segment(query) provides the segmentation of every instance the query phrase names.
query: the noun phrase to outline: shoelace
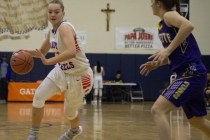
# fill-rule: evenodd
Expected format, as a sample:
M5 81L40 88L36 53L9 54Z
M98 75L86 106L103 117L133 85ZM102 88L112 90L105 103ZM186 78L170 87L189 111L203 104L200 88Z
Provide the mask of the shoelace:
M66 137L71 139L77 134L79 130L75 132L73 132L70 130L68 130L65 135Z

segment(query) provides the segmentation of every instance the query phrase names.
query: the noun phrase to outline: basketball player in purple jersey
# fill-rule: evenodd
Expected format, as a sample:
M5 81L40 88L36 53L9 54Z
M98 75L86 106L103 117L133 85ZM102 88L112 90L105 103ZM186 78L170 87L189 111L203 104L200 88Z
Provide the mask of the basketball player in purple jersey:
M72 140L82 132L82 128L83 127L79 126L80 118L78 112L78 110L83 103L83 101L85 94L89 93L92 88L93 82L93 73L90 67L89 60L87 59L85 54L78 44L76 32L72 24L64 20L63 21L64 13L64 7L63 3L59 0L52 0L48 5L48 18L51 24L52 24L52 28L49 32L40 49L26 51L30 53L35 57L40 58L43 64L48 65L52 65L56 64L54 68L47 76L42 82L40 86L36 90L33 100L32 121L32 125L28 140L38 140L38 133L43 115L44 115L44 105L46 100L58 93L65 92L64 107L65 116L66 116L70 123L70 128L57 140ZM48 59L44 57L50 49L55 53L54 57Z
M204 92L205 85L207 81L207 72L205 67L201 60L201 54L198 46L194 37L191 33L194 27L193 27L192 23L179 14L180 4L179 0L151 0L151 5L154 15L158 16L161 20L158 26L159 33L159 37L164 47L164 48L160 50L148 58L150 60L140 66L140 74L146 76L152 71L165 64L169 64L171 71L176 73L177 77L162 93L156 101L152 107L151 111L155 122L158 128L160 137L161 140L171 140L170 128L169 123L167 117L168 113L177 107L183 106L182 107L191 125L196 127L202 131L210 138L210 121L205 118L207 114L205 107Z

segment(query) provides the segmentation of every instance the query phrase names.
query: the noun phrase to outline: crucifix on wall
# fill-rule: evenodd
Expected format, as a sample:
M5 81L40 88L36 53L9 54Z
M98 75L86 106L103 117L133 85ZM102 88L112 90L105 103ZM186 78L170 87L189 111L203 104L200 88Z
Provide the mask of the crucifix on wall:
M110 9L110 6L108 2L107 4L107 8L105 9L101 9L101 12L104 12L106 15L106 30L109 31L110 15L111 13L116 11L114 10L116 9Z

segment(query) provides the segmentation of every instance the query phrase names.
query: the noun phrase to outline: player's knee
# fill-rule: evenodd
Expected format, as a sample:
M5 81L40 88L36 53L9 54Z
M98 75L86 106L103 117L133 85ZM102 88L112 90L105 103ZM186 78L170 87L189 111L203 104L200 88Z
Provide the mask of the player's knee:
M151 109L151 113L155 119L155 117L159 117L165 114L164 113L164 112L155 105L153 105Z
M72 120L76 118L78 115L78 111L70 111L67 113L65 113L65 115L68 120Z
M154 106L152 106L151 111L151 113L154 117L157 113L158 115L158 109Z
M33 100L33 107L40 108L44 107L45 102L46 100L42 97L38 95L40 94L35 94Z

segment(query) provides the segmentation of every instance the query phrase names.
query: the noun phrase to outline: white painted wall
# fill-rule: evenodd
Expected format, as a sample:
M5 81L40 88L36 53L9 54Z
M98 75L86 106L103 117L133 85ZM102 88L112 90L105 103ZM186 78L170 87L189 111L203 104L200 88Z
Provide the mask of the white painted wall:
M155 27L159 21L158 17L153 16L152 13L150 0L63 0L65 7L65 18L72 22L77 30L82 31L86 31L88 39L85 48L86 52L91 53L108 53L145 54L149 54L154 52L154 50L121 50L115 49L115 27L137 27L141 26L146 27ZM210 40L210 14L209 10L210 0L204 0L200 1L198 0L190 0L190 20L194 23L195 29L193 32L197 40L201 50L202 54L206 55L210 55L210 46L209 48ZM5 40L0 42L0 51L15 51L19 49L30 49L39 48L41 43L44 38L44 31L31 31L29 40ZM108 33L106 30L106 18L105 14L100 11L105 8L107 3L110 3L110 8L115 8L116 12L111 14L110 30Z

